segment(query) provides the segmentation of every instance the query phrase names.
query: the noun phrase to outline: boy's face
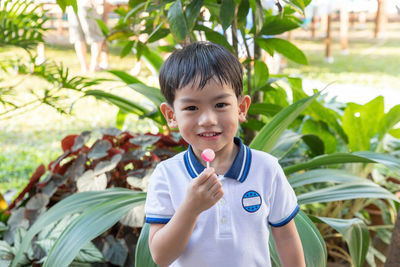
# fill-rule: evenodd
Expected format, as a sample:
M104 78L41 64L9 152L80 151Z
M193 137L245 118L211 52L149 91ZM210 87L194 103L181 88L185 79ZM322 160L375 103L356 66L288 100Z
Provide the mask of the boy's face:
M178 128L183 138L191 145L195 153L199 158L202 151L207 148L213 149L217 155L230 156L233 150L234 145L233 140L237 130L239 121L245 121L248 108L250 104L250 96L244 96L238 99L232 87L226 84L221 84L214 79L210 79L204 88L198 89L196 84L189 83L188 85L176 91L175 99L172 107L166 103L161 104L161 110L171 128Z

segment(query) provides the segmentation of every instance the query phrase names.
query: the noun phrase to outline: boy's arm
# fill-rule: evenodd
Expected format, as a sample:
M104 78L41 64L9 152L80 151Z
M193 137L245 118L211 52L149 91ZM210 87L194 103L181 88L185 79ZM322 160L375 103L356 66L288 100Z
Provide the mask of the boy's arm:
M187 191L186 197L171 219L167 224L151 224L149 235L149 246L154 262L161 266L167 266L177 259L183 253L186 248L199 216L201 212L210 208L223 196L222 186L217 177L213 168L207 168L195 179L192 180Z
M294 220L292 220L284 226L278 227L271 227L271 231L274 239L277 251L282 267L291 266L306 267L305 262L303 250L301 241L299 236L297 230Z

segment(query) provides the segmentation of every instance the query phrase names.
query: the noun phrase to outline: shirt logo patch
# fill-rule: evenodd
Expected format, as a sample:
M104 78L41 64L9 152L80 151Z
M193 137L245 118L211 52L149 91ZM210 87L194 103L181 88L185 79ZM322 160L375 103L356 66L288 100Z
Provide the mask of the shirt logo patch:
M242 205L244 209L248 212L253 213L257 211L258 211L261 206L262 200L260 194L257 192L252 190L245 193L242 198Z

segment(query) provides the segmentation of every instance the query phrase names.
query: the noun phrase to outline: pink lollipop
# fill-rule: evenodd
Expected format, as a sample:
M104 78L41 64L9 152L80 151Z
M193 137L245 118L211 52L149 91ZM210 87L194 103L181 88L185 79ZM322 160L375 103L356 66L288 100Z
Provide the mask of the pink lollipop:
M215 154L213 150L208 148L204 150L203 151L201 155L204 161L206 161L207 165L207 168L211 167L210 166L210 162L214 160L215 156Z

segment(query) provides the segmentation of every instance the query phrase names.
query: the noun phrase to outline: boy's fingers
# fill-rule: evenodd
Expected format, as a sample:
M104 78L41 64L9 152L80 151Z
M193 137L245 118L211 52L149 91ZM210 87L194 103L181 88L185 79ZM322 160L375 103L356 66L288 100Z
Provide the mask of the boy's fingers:
M217 200L217 201L223 197L224 193L222 189L218 191L212 196Z
M219 182L217 177L214 173L213 175L211 175L207 181L208 189L210 191L212 191L214 187L218 187L222 188L222 186L221 182Z
M198 184L200 185L206 182L213 173L215 172L213 168L208 168L204 170L196 179Z

